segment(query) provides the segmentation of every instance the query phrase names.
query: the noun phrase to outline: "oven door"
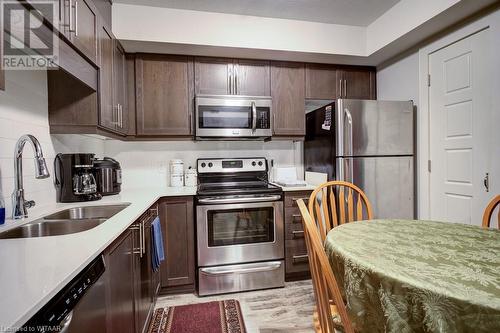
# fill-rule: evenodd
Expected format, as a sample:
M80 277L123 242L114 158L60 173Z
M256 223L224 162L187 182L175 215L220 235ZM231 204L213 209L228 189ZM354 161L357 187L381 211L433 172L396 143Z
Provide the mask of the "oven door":
M232 138L237 137L254 139L270 137L272 135L271 112L272 101L270 97L215 96L196 96L196 116L195 125L196 137L200 139L219 138Z
M281 259L284 257L283 222L283 201L271 201L273 202L242 203L203 205L197 207L197 223L198 267Z

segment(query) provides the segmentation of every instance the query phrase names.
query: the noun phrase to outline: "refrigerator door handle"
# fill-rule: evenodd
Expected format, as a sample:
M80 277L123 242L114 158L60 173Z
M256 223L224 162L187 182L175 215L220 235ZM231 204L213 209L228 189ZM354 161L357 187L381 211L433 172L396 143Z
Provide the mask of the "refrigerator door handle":
M348 146L345 152L345 156L352 156L353 154L353 147L352 126L353 128L352 120L352 116L350 112L346 107L344 110L345 117L344 120L344 144ZM345 130L346 128L347 126L347 130Z

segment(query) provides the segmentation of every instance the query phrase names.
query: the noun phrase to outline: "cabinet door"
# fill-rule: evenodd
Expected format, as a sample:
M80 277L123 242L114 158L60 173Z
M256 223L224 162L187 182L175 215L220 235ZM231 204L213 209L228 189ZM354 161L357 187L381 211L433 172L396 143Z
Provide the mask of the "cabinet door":
M70 0L71 8L73 12L69 14L72 22L69 22L70 26L70 38L73 44L92 61L96 64L97 54L97 22L98 18L97 11L92 2L88 0Z
M306 64L305 70L306 90L305 97L309 99L334 99L338 98L338 92L337 85L339 81L337 77L337 71L336 67L330 65L316 64Z
M277 62L273 62L271 68L271 88L273 120L273 133L277 136L305 136L305 76L304 65L301 63Z
M114 54L113 36L109 30L105 26L101 26L99 31L100 45L100 58L99 81L99 125L108 129L115 130L116 128L116 109L113 104L113 52Z
M218 58L211 58L197 57L195 60L194 72L195 76L195 94L222 95L227 95L231 94L232 86L234 85L233 72L233 66L232 59Z
M235 87L235 93L239 95L254 96L270 96L270 76L269 61L251 60L239 59L235 61L235 68L234 68L236 80Z
M128 122L129 122L126 97L127 83L125 52L117 40L114 40L113 74L113 105L116 109L117 115L117 123L116 130L123 134L128 134Z
M135 333L134 298L134 248L133 235L132 231L128 230L105 251L106 271L106 294L107 300L106 304L107 310L107 333Z
M343 81L342 92L342 98L353 99L376 99L376 88L375 84L376 78L375 72L374 70L351 68L342 70L342 77Z
M162 228L162 232L164 236L164 246L166 253L166 259L162 264L160 269L161 279L161 288L168 288L186 285L194 285L195 277L195 250L194 229L193 206L193 201L191 197L180 197L178 198L169 198L162 201L160 205L160 215Z
M138 333L145 332L147 324L148 324L150 315L153 309L152 280L153 275L151 261L152 257L151 248L151 221L144 224L144 253L142 256L139 254L136 255L135 283L135 291L136 327ZM139 232L136 232L137 236L135 239L137 243L136 248L139 247Z
M139 55L136 59L136 97L137 135L168 136L189 136L192 132L192 116L193 104L192 71L193 65L190 57L185 56L152 55Z

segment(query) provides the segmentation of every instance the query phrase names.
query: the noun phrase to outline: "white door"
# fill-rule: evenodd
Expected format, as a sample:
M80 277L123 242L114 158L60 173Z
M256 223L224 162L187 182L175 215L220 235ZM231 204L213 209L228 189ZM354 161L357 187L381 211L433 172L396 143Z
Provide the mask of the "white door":
M431 165L430 180L430 219L445 221L480 225L483 212L492 193L486 193L484 178L489 171L491 149L489 140L491 115L490 94L489 85L492 81L488 70L489 64L488 30L484 30L452 44L431 54L429 60L430 86L429 90L430 152Z

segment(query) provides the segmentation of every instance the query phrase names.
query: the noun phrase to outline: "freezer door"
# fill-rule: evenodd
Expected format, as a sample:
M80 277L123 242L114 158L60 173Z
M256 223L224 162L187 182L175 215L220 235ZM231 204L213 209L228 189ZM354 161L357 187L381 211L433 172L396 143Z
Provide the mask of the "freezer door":
M340 157L359 156L407 155L413 155L414 146L413 103L410 101L385 101L363 100L349 100L338 100L336 110L336 133L337 139L336 156Z
M373 208L374 218L391 218L412 219L415 217L414 200L414 160L411 156L404 157L370 157L348 158L336 158L336 180L344 180L355 184L363 190L371 203Z

